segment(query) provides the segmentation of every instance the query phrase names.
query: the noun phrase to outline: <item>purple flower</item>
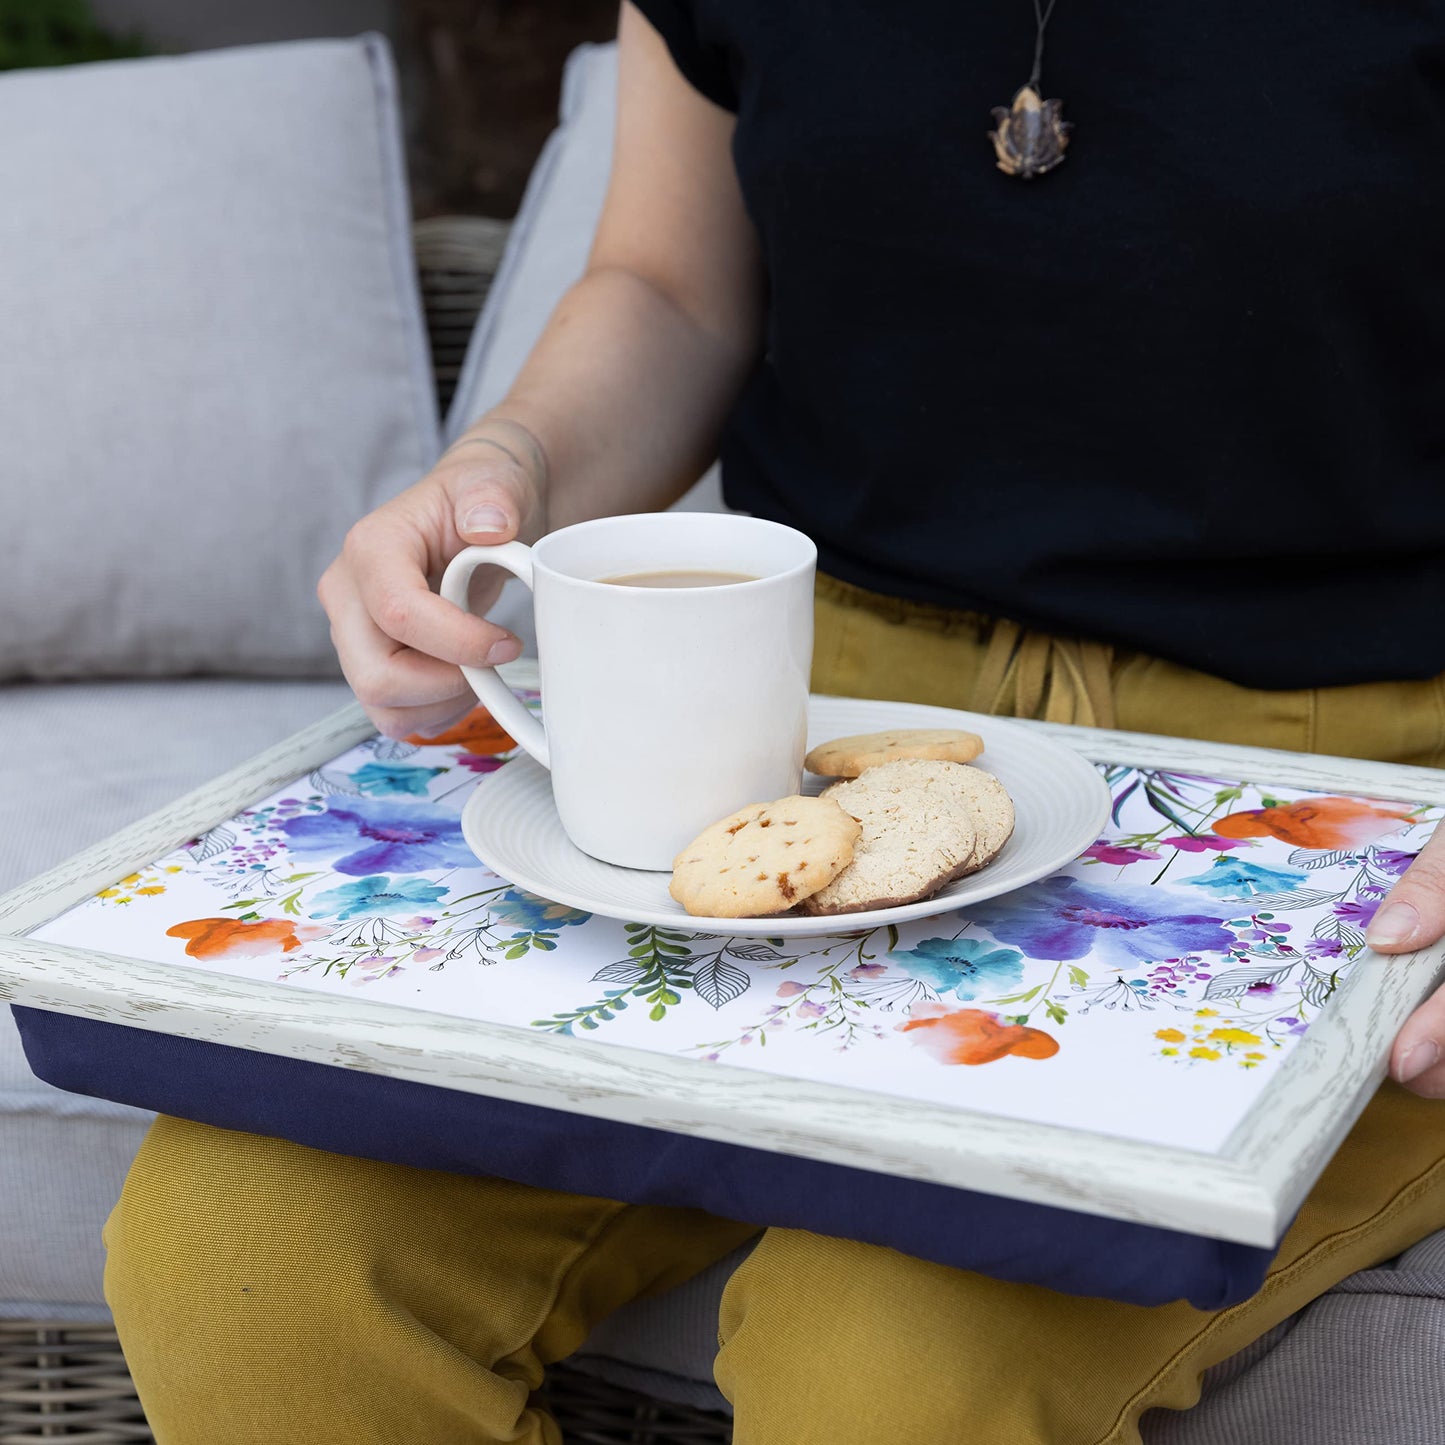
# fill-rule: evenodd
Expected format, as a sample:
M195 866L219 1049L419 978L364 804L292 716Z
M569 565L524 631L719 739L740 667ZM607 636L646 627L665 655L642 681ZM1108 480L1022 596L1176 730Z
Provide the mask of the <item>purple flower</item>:
M856 979L875 979L884 975L887 971L887 965L879 963L861 963L848 971L850 976Z
M1375 848L1372 856L1374 864L1383 870L1398 876L1403 873L1414 863L1417 854L1384 848Z
M1342 941L1336 938L1316 938L1309 941L1305 947L1305 954L1309 959L1326 958L1339 958L1344 952L1344 947Z
M1234 937L1223 929L1219 915L1199 912L1194 898L1165 888L1113 886L1106 890L1091 888L1071 876L1056 876L969 909L971 920L987 929L999 941L1013 945L1032 958L1065 961L1091 956L1100 964L1119 967L1177 959L1187 952L1227 951Z
M1081 857L1108 864L1128 865L1137 861L1150 860L1158 860L1162 855L1156 852L1134 847L1113 844L1100 840L1084 851Z
M827 1010L823 1005L810 1001L805 1001L797 1007L797 1016L806 1018L819 1019L826 1017Z
M1368 926L1378 910L1380 899L1369 899L1361 901L1348 901L1336 903L1332 910L1335 916L1351 924L1364 928Z
M1252 842L1209 835L1183 835L1163 839L1162 844L1181 851L1197 853L1207 851L1229 852L1239 848L1255 846Z
M332 797L323 813L289 819L282 825L293 853L299 856L344 854L331 865L340 873L356 876L385 872L407 872L475 865L475 861L462 836L459 818L428 806L415 806L384 799Z

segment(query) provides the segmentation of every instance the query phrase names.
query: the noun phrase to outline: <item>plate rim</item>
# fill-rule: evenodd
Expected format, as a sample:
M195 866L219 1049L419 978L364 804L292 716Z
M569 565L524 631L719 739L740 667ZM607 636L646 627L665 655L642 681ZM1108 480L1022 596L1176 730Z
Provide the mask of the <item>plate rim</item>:
M595 900L569 888L558 889L500 871L474 840L486 795L513 766L546 772L530 755L520 751L504 768L483 777L464 805L459 819L465 841L481 863L504 881L552 901L605 918L722 937L793 938L851 934L961 910L1027 886L1059 870L1101 834L1113 804L1108 784L1093 762L1060 740L1028 727L1027 720L994 717L936 705L810 693L809 705L836 703L888 710L932 714L953 726L974 725L969 730L1013 733L1031 748L1060 759L1067 767L1086 770L1096 785L1097 798L1091 837L1076 852L1035 865L1016 877L1003 877L996 888L988 884L986 873L970 875L970 895L962 901L944 891L917 902L845 915L786 915L757 918L726 918L665 913L646 907L622 911L612 904L599 908ZM601 868L617 867L594 859Z

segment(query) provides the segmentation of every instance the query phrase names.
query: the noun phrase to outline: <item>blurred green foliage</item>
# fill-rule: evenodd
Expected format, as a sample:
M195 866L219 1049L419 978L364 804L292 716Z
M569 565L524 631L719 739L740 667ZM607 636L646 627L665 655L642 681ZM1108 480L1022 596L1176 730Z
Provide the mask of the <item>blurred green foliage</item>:
M137 34L116 35L98 26L86 0L0 0L0 71L134 57L149 53L149 49Z

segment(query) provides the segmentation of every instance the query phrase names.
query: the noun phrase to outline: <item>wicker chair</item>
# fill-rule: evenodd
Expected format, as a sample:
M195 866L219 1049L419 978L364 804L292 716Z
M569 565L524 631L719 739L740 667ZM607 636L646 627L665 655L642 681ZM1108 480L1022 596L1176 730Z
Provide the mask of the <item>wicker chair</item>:
M45 1445L62 1440L74 1445L126 1445L153 1440L113 1328L34 1320L0 1321L0 1445ZM499 263L507 234L506 222L470 217L439 217L418 223L414 230L415 249L440 404L447 406L455 389L471 332ZM542 1396L570 1445L729 1445L732 1422L723 1416L668 1403L614 1385L564 1364L552 1370Z

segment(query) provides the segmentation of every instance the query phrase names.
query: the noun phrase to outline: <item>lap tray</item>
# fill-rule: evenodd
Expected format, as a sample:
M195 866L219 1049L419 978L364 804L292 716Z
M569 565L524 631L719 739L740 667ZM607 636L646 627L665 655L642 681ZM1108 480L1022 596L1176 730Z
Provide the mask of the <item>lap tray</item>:
M1445 784L1431 771L1052 726L1102 769L1116 801L1107 835L1056 876L963 912L823 938L716 938L590 916L518 890L470 857L456 823L465 800L502 762L509 741L481 714L436 739L399 744L376 738L351 708L0 900L0 978L37 1074L64 1088L351 1154L641 1202L689 1205L755 1224L809 1228L1008 1278L1147 1305L1178 1299L1216 1309L1256 1290L1285 1226L1379 1080L1392 1033L1437 976L1441 949L1385 962L1363 949L1363 924L1441 813Z

